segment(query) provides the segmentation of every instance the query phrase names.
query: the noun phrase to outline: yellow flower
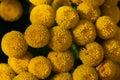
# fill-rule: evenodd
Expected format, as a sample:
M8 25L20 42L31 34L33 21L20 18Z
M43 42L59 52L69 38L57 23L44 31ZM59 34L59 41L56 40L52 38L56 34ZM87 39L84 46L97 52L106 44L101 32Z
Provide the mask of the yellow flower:
M73 30L72 33L73 31L73 38L75 42L79 45L85 45L86 44L94 41L96 37L96 32L95 27L93 23L87 20L80 20L78 24Z
M32 24L39 24L45 26L50 27L54 24L55 20L55 12L51 6L46 4L40 4L42 5L35 6L32 10L30 14L30 20Z
M66 30L58 26L56 26L52 28L50 32L51 35L49 43L49 47L55 51L64 51L68 49L68 47L69 49L72 44L72 36L69 30Z
M85 48L81 49L79 53L80 60L84 63L82 64L85 64L89 66L96 66L103 60L104 56L104 51L102 47L99 43L95 42L92 42L87 44L86 43Z
M73 80L98 80L98 75L96 69L92 67L82 64L83 65L80 65L74 70L73 75Z
M24 38L24 36L21 32L17 31L11 31L7 33L3 36L1 43L1 46L2 50L7 56L12 57L21 57L25 54L26 54L28 47L28 46Z
M50 75L52 67L51 64L50 60L43 56L37 56L33 58L30 60L30 62L28 68L29 72L31 73L40 79L44 79L48 77Z
M72 52L69 51L59 52L52 51L48 53L48 57L50 60L52 64L53 70L53 71L58 73L61 72L67 72L71 70L74 64L74 57L72 53Z
M119 60L120 56L120 41L114 39L111 39L107 40L103 42L103 46L105 53L105 58L110 59L116 62L120 63L120 58Z
M97 18L101 15L100 9L97 7L95 7L89 4L82 3L77 6L77 10L79 14L79 16L81 19L85 19L89 20L93 22L95 22Z
M24 36L26 41L28 45L35 48L39 48L43 47L47 45L49 41L50 35L49 31L46 26L40 25L30 24L32 25L29 25L25 31Z
M56 19L55 17L57 24L61 27L62 27L66 29L70 29L75 27L77 25L79 18L78 14L76 10L69 6L63 6L59 8L58 8L56 12Z
M103 39L109 39L113 37L116 33L117 30L116 25L112 19L108 16L102 16L98 18L96 22L96 30L99 37Z
M6 1L1 1L1 10L0 14L1 12L1 16L5 21L9 21L12 22L17 20L22 16L23 12L22 6L20 2L17 0L8 0Z
M114 62L110 60L104 60L103 62L99 64L96 68L99 75L100 79L105 80L119 80L120 78L120 70L119 65Z

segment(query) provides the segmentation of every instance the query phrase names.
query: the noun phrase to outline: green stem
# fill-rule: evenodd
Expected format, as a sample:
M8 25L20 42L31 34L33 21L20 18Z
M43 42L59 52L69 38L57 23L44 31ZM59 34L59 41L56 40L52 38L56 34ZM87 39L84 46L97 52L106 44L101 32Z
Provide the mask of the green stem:
M76 59L79 59L79 51L77 49L76 45L74 44L73 43L71 47L75 55Z

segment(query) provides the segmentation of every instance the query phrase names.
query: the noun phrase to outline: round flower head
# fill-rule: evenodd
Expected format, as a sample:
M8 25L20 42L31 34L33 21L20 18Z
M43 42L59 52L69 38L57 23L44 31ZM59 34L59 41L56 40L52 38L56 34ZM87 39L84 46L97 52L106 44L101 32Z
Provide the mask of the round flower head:
M18 74L22 72L27 72L28 70L28 66L29 62L32 57L32 56L28 51L26 55L25 55L21 58L9 57L8 59L8 63L10 66L15 72L16 73Z
M46 4L50 4L51 0L29 0L32 4L37 5Z
M116 25L112 19L108 16L102 16L98 18L96 22L96 29L99 37L103 39L107 39L112 38L116 33L116 29L117 31Z
M95 22L98 17L99 17L101 13L99 8L97 7L95 7L91 5L83 3L82 3L80 4L79 4L77 8L79 15L81 19L85 19L89 20L93 22Z
M46 26L41 25L37 25L33 24L29 26L28 25L27 29L26 29L24 34L26 35L24 35L26 42L27 42L29 46L36 48L40 48L46 46L47 45L49 41L50 35L49 31Z
M74 70L73 75L73 80L98 80L98 75L96 69L92 67L85 65L81 64L83 65L80 65Z
M120 14L119 9L117 6L113 6L115 7L111 6L107 7L109 6L101 6L101 13L102 15L111 17L116 24L118 23L120 19L120 15L118 14Z
M53 0L52 4L51 5L55 11L60 7L63 6L71 6L71 4L70 0Z
M49 76L51 72L51 67L52 69L51 64L51 62L49 61L50 60L42 56L38 56L33 58L30 60L30 62L28 68L29 72L31 73L40 79L44 79L48 77Z
M2 50L7 56L12 57L20 57L24 55L25 54L26 54L28 47L27 43L26 42L22 33L18 31L11 31L7 33L3 36L1 43L1 46Z
M114 39L111 39L104 41L103 46L105 53L105 58L107 58L119 63L120 63L120 41Z
M74 64L74 58L73 54L69 51L59 52L52 51L48 53L48 57L50 60L52 64L53 70L53 71L58 73L61 72L66 72L70 71Z
M91 42L93 43L89 43L85 45L85 48L81 49L79 54L80 58L83 63L84 64L85 64L89 66L96 66L97 65L103 60L104 56L104 51L101 45L96 42Z
M22 6L18 0L8 0L6 1L1 1L1 16L5 21L9 21L12 22L18 20L22 15L23 11Z
M23 72L21 73L16 76L15 76L13 80L40 80L38 78L31 73L27 72Z
M55 13L51 6L49 5L43 4L41 5L35 6L32 10L30 14L30 20L32 23L33 24L40 24L45 26L50 27L54 24L55 20Z
M119 0L105 0L103 5L110 6L117 6Z
M71 46L72 42L72 36L70 32L69 31L62 28L58 26L56 26L52 28L51 31L51 35L49 45L50 48L56 51L65 51L66 50Z
M72 33L73 31L73 35L75 42L79 45L85 45L86 44L94 41L96 37L96 32L95 27L93 23L87 20L80 20L78 24L73 30Z
M97 69L100 79L103 80L119 80L120 78L120 68L116 63L109 60L106 60L104 61L99 65L95 68Z
M55 74L51 80L73 80L72 75L70 73L66 72L67 73L61 73Z
M56 12L56 21L59 26L65 28L66 29L70 29L75 27L78 22L79 18L78 14L76 10L69 6L63 6L59 8L58 8Z
M17 75L15 73L9 65L5 63L0 63L0 79L5 80L13 80L13 78Z

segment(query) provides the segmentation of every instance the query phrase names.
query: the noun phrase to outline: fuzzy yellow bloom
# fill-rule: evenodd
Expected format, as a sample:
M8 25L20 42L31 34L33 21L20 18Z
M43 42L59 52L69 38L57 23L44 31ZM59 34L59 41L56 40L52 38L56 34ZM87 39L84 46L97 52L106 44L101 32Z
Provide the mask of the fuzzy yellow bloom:
M84 63L82 64L85 64L89 66L96 66L103 60L104 56L104 51L102 47L99 43L95 42L91 42L93 43L89 43L85 45L85 48L81 49L79 53L80 60Z
M74 41L79 45L85 45L86 44L94 41L96 37L96 32L95 27L93 23L87 20L80 20L76 27L74 28L72 32L73 34Z
M5 1L1 1L1 17L6 21L8 21L12 22L17 20L22 16L23 12L22 6L20 2L17 0L9 0Z
M31 73L27 72L23 72L21 73L16 76L15 76L13 80L40 80L38 78Z
M15 72L16 73L18 74L22 72L27 72L28 70L28 66L29 62L32 57L32 56L28 51L27 54L26 54L21 58L9 57L8 59L8 63L10 66Z
M110 59L116 62L120 63L120 41L114 39L110 39L108 40L107 40L103 42L103 46L105 53L105 58Z
M40 79L44 79L48 77L50 75L52 67L51 64L50 60L43 56L37 56L33 58L30 60L30 62L28 68L29 72L31 73Z
M100 79L103 80L120 80L120 66L114 62L113 62L109 60L106 60L104 61L99 65L95 68L97 69Z
M15 30L11 31L5 34L2 39L1 44L2 51L8 56L11 57L20 57L24 55L25 54L26 54L28 47L27 43L26 42L22 33L18 31L13 31Z
M95 22L97 18L101 15L100 9L97 7L95 7L91 5L83 3L82 3L78 5L77 10L81 19L85 19L89 20L93 22Z
M102 15L111 17L116 24L118 23L120 19L120 15L119 8L116 6L103 6L105 5L101 6L101 13Z
M54 24L55 20L55 12L51 6L46 4L42 4L42 5L35 6L32 10L30 14L30 20L32 24L40 24L45 26L50 27Z
M58 73L61 72L66 72L70 71L74 64L74 57L72 53L72 52L69 51L59 52L52 51L48 53L48 57L50 60L52 64L53 70L53 71Z
M106 16L102 16L98 18L96 22L96 29L99 37L103 39L109 39L113 37L116 33L117 30L116 25L112 19L110 18L112 17Z
M28 1L35 5L48 4L50 4L51 0L30 0Z
M29 25L25 31L25 33L24 34L26 35L24 35L25 39L29 46L36 48L40 48L46 46L47 45L49 41L50 35L49 31L46 26L40 25L30 24L32 25Z
M80 65L74 70L73 75L73 80L98 80L98 75L96 69L92 67L85 65L81 64L83 65Z
M73 80L72 75L70 73L66 72L67 73L61 73L55 74L51 80Z
M55 51L64 51L68 49L72 44L72 36L69 30L66 30L58 26L56 26L52 28L50 32L51 34L50 40L49 43L49 47Z
M0 79L3 80L13 80L13 79L16 75L12 68L7 64L5 63L0 63Z
M56 12L56 19L55 17L57 24L61 27L62 27L66 29L70 29L75 27L77 25L79 18L78 14L76 10L69 6L63 6L59 8L58 8Z

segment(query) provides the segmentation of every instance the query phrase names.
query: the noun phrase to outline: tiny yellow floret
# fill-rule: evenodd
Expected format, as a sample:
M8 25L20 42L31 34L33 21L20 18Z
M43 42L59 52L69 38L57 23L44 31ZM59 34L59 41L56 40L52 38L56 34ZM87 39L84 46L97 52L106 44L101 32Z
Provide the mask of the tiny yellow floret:
M48 57L50 60L52 64L53 70L53 71L57 73L62 72L67 72L71 70L74 64L74 57L72 53L72 52L69 51L59 52L52 51L48 53Z
M10 21L11 22L16 21L21 17L23 13L23 9L21 3L17 0L9 0L5 1L1 1L0 6L1 4L1 17L6 21Z
M69 49L72 44L72 36L69 30L66 30L58 26L56 26L52 28L50 32L51 35L49 43L49 47L55 51L64 51L68 49L68 47Z
M53 26L55 21L55 12L51 6L46 4L40 4L42 5L35 6L32 10L30 14L30 20L32 24L39 24L49 27Z
M50 33L46 26L40 25L38 25L32 24L28 26L24 33L24 36L26 41L28 45L34 48L40 48L46 46L48 44L50 37Z
M87 20L80 20L77 25L73 30L72 32L73 34L73 38L75 42L79 45L85 45L86 44L94 41L96 37L96 34L95 25L91 22Z
M98 75L96 69L92 67L82 64L83 65L80 65L74 70L73 75L73 80L98 80Z
M51 63L49 59L43 56L37 56L31 59L29 64L28 67L29 72L36 76L37 77L39 78L37 79L44 79L48 77L50 75L51 71L52 68Z
M26 54L28 47L28 46L24 38L24 35L19 31L18 31L13 30L9 32L4 35L1 42L1 46L2 50L7 56L12 57L20 57L24 55L25 54Z

